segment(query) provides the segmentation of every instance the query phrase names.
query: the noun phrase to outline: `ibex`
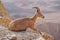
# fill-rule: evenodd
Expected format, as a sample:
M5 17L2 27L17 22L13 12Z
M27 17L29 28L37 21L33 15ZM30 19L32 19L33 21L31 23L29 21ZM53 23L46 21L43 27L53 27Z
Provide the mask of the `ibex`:
M11 20L12 19L10 15L6 10L2 3L1 4L1 0L0 1L0 25L8 26L8 25Z
M36 27L35 29L34 23L35 25L36 20L38 17L43 18L45 17L41 14L41 13L39 8L37 7L32 7L37 9L37 11L34 17L30 18L26 18L14 20L10 22L8 29L14 31L22 31L28 29L26 28L30 28L37 32L39 32L39 29L38 31Z

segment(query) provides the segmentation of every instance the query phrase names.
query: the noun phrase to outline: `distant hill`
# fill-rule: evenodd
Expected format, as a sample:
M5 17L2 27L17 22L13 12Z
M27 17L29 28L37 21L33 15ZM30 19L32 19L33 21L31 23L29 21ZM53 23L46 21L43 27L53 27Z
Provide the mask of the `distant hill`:
M60 23L43 23L45 24L41 24L37 25L39 30L45 32L46 32L54 36L55 40L60 40Z

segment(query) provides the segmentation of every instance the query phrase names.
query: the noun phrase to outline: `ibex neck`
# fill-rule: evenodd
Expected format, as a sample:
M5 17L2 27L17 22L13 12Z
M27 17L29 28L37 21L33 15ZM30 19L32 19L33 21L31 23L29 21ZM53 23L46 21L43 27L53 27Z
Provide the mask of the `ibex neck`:
M35 22L36 21L37 17L36 15L31 19Z

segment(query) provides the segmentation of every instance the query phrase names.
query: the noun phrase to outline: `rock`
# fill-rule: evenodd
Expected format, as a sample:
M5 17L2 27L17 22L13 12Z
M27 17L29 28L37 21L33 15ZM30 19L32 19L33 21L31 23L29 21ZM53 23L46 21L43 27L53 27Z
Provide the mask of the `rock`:
M12 35L7 35L9 36L2 37L0 40L17 40L17 37Z
M42 35L45 40L54 40L53 36L44 32L42 32Z
M8 40L17 39L16 35L15 34L10 32L8 29L3 26L0 26L0 40Z
M42 32L42 35L37 32L35 32L32 29L28 28L26 31L21 31L21 32L14 32L7 29L8 29L2 26L0 26L0 40L50 40L48 39L49 37L47 37L47 39L45 38L46 36L45 35L46 33L43 34L43 32ZM47 35L48 36L48 35ZM50 36L50 35L49 35Z

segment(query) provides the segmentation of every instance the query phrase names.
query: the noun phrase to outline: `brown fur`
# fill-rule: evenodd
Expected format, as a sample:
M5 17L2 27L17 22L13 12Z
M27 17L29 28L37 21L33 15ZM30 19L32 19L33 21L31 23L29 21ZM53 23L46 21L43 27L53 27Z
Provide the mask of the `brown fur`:
M13 31L17 31L26 30L28 27L33 29L33 30L37 32L38 31L34 26L35 22L37 18L37 17L44 18L44 17L40 12L39 10L38 12L36 12L35 16L33 18L29 18L19 19L12 21L9 25L9 29ZM35 8L35 7L34 6L34 8ZM38 10L38 9L37 8L37 10Z

